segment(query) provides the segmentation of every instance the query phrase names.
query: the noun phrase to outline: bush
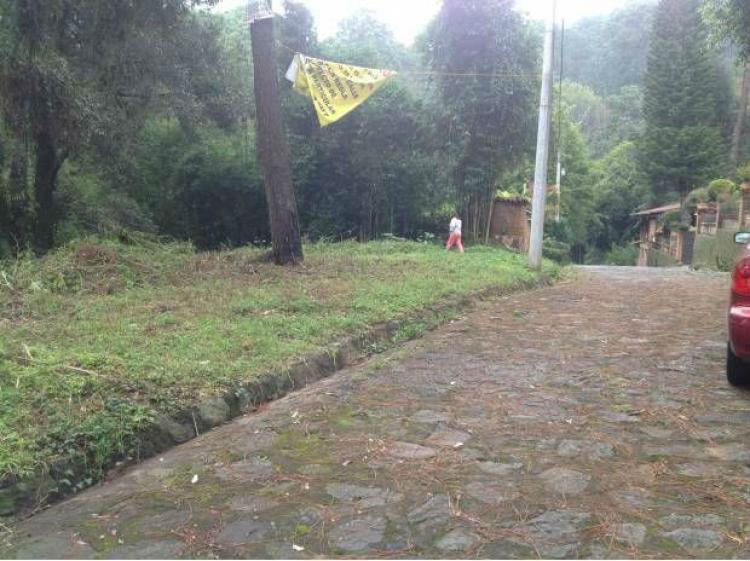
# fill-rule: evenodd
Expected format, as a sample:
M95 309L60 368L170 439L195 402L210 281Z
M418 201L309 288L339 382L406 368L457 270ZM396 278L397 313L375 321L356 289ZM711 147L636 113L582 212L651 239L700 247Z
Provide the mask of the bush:
M737 175L737 180L742 183L746 182L750 182L750 161L744 164L738 168L736 173Z
M155 233L156 228L147 213L140 207L136 201L123 192L113 191L111 185L94 171L90 171L93 166L82 163L69 163L64 166L60 173L59 184L59 204L66 219L57 224L56 239L57 245L63 245L73 240L93 234L107 237L124 229Z
M571 260L571 253L570 255L571 248L570 244L551 238L545 238L543 242L543 256L557 263L564 265L570 264Z
M35 259L29 254L23 254L14 262L0 263L0 273L4 272L5 276L0 276L0 297L4 288L19 294L25 292L78 293L111 294L125 289L162 283L194 254L191 244L181 242L165 243L154 236L140 233L123 234L118 239L95 237L90 237L70 242L39 259Z
M657 250L649 250L647 258L647 265L650 267L671 267L678 266L681 264L679 262L669 255L661 251Z
M725 271L730 270L736 256L741 246L734 243L734 231L719 229L714 236L702 235L696 236L693 259L693 267L703 267L716 270Z
M684 210L676 210L665 213L659 221L663 228L668 231L686 231L690 225L686 218L688 215Z
M687 198L687 206L693 205L694 206L699 203L704 203L708 202L710 198L709 191L707 187L703 187L692 190L688 195Z
M618 246L613 246L610 250L604 257L603 262L608 265L625 266L633 266L636 264L638 255L638 249L635 245L631 244L630 245Z
M708 188L708 193L711 200L718 200L726 198L732 194L737 188L736 184L727 179L718 179L709 183Z

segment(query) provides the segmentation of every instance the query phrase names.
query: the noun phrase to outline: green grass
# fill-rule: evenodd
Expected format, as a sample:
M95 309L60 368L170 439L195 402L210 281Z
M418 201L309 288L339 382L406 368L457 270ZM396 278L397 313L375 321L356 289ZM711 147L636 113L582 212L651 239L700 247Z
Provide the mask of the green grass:
M734 238L735 231L720 229L713 236L705 235L697 235L695 241L693 260L693 266L697 268L705 268L723 271L729 271L732 267L734 260L743 247L735 243Z
M85 472L96 478L113 457L135 453L138 430L149 425L157 412L173 412L265 372L282 370L309 353L320 352L342 336L359 333L380 322L408 317L449 297L534 279L522 256L496 249L475 247L462 254L447 254L438 246L405 242L319 244L307 246L305 264L294 268L279 268L262 261L260 249L196 254L186 244L129 243L89 240L68 246L43 259L0 264L0 387L0 479L26 475L58 461L74 459ZM424 327L416 324L409 328L416 334Z

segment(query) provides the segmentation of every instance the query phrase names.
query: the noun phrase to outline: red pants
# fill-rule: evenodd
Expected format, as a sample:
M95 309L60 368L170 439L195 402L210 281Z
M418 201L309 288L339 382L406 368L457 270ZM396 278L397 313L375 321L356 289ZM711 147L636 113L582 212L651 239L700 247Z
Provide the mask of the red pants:
M452 246L457 246L460 252L463 254L464 250L461 239L461 233L451 233L446 244L446 250L450 250Z

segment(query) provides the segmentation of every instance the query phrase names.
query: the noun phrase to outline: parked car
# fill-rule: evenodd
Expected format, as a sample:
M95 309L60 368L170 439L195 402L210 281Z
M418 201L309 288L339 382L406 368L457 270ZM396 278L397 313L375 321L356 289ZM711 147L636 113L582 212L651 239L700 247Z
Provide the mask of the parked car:
M740 232L735 234L734 239L735 243L744 245L735 261L731 276L731 285L728 324L729 341L727 347L727 355L726 372L729 383L733 385L750 385L750 232Z

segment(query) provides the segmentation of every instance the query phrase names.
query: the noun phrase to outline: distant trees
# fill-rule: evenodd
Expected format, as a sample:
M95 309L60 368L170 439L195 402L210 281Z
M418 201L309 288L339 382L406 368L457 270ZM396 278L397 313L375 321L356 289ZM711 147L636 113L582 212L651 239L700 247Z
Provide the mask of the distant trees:
M587 18L566 27L565 34L564 62L565 72L568 79L591 87L600 95L604 97L618 93L624 86L641 85L646 68L651 28L654 15L656 2L652 0L638 2L606 15Z
M644 95L644 113L646 128L642 144L643 166L651 180L655 193L662 198L670 193L677 193L683 200L689 191L702 181L712 178L719 172L725 153L725 143L721 133L717 99L717 76L710 52L706 47L706 30L699 13L699 0L661 0L657 8L651 36Z
M588 234L593 247L601 254L605 254L618 246L624 246L634 238L637 232L637 222L632 215L644 202L648 201L650 194L649 180L642 171L639 161L637 148L634 142L624 142L616 147L595 164L591 178L593 183L593 200L594 214Z
M564 103L569 107L571 121L579 125L588 146L590 156L598 159L623 141L635 141L642 135L644 127L642 111L642 89L636 85L623 86L618 93L602 97L591 87L565 80L562 94Z

